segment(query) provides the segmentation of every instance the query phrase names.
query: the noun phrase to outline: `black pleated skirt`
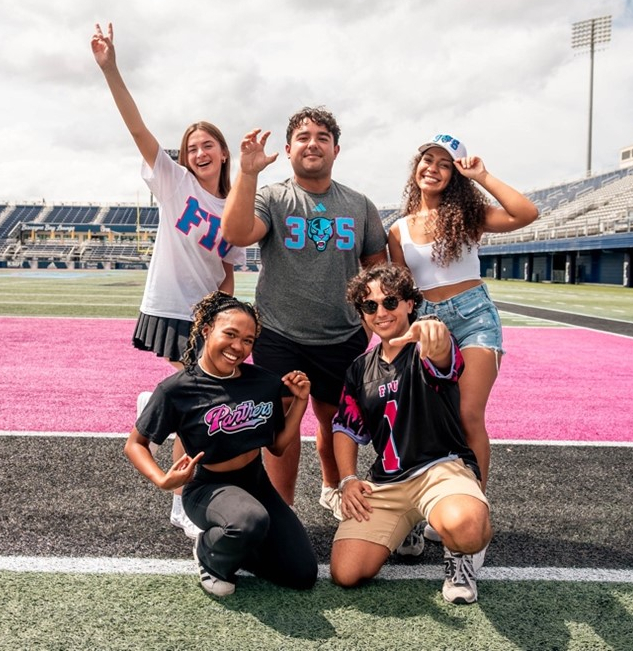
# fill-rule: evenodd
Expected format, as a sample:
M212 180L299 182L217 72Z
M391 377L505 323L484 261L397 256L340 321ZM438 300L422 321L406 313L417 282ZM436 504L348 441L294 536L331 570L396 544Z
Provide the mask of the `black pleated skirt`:
M157 356L166 358L172 362L180 362L187 346L192 323L189 321L148 315L141 312L137 321L133 337L133 344L136 349L154 352Z

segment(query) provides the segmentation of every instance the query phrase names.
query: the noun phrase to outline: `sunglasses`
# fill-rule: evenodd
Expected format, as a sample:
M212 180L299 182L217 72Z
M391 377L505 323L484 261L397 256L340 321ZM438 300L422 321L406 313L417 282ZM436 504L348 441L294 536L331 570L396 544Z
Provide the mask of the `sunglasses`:
M402 299L396 296L388 296L383 299L382 303L379 303L373 300L368 300L361 303L358 306L363 313L371 315L376 313L379 305L382 305L386 310L391 311L396 309Z

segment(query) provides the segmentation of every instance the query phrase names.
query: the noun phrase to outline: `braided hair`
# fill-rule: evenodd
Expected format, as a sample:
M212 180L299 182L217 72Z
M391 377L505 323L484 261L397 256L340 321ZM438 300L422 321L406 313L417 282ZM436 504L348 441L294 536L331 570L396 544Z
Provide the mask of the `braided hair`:
M187 346L183 356L183 363L188 370L196 364L199 338L205 325L212 327L218 314L225 311L237 310L250 315L255 323L255 337L259 336L261 329L259 313L251 303L243 302L225 292L218 290L207 295L195 305L193 309L194 319Z

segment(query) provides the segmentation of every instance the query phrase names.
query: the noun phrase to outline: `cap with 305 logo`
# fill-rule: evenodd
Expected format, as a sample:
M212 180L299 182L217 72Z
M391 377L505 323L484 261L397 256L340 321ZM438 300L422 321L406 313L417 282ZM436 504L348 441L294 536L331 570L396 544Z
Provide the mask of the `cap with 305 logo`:
M438 134L426 143L419 147L418 152L423 153L432 147L440 147L446 150L454 160L466 157L467 155L467 151L465 146L462 142L450 135L446 134Z

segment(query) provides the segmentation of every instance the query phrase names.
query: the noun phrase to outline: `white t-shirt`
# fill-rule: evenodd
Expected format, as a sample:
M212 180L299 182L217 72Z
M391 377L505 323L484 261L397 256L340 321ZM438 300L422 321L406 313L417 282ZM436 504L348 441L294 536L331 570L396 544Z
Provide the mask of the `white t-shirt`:
M142 176L159 203L159 223L140 311L148 315L192 321L192 307L208 293L216 290L225 277L222 261L238 265L246 263L245 250L228 244L221 236L220 223L225 200L216 197L202 188L192 173L172 160L163 149L159 149L153 170L143 161Z

